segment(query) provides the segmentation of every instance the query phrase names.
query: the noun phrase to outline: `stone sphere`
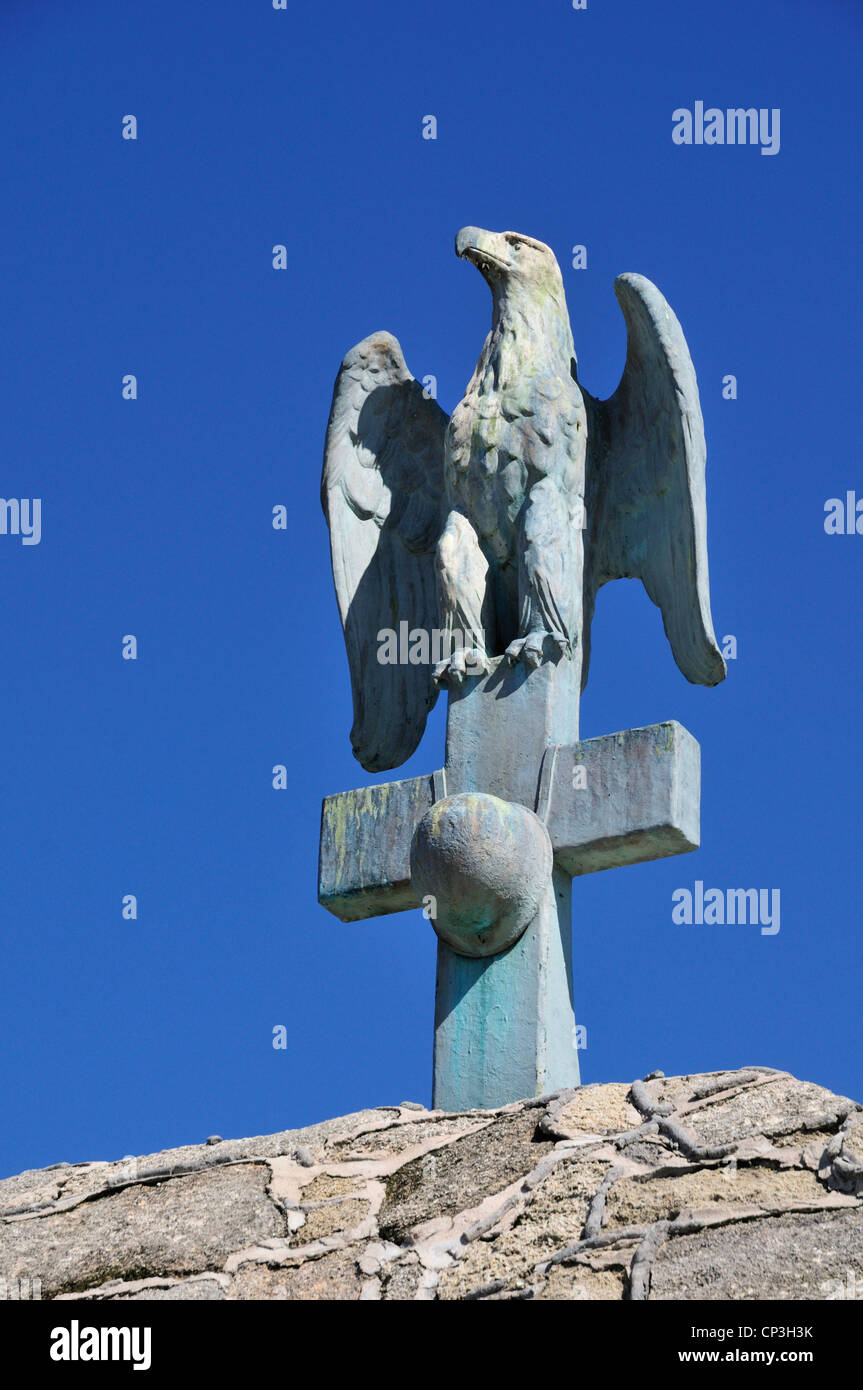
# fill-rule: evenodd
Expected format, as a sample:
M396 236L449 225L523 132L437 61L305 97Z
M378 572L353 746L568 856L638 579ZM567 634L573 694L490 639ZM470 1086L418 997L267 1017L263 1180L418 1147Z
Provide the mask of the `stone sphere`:
M536 914L552 874L552 847L546 827L533 812L522 806L485 793L465 793L441 799L428 810L415 831L411 849L411 883L419 898L433 898L432 920L436 933L458 954L474 957L494 955L514 945Z

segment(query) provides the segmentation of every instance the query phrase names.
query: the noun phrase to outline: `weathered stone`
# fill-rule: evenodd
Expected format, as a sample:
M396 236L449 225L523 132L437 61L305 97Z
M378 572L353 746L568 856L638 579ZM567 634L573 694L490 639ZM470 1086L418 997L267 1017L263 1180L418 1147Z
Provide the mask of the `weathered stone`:
M228 1297L224 1288L214 1279L190 1279L181 1281L168 1287L145 1289L127 1295L120 1292L108 1296L104 1301L220 1301Z
M798 1130L772 1138L770 1142L774 1153L788 1157L789 1161L799 1161L799 1157L808 1151L820 1158L834 1136L833 1132L826 1130ZM819 1162L806 1164L816 1168L822 1166Z
M324 799L321 826L319 884L319 902L343 922L357 921L378 915L419 907L420 900L410 881L410 842L414 829L435 800L431 777L423 776L335 794Z
M557 1164L550 1173L533 1191L524 1215L517 1220L515 1229L523 1224L536 1230L538 1243L546 1248L538 1260L556 1250L578 1241L582 1236L590 1204L612 1166L610 1162L595 1160L591 1157L576 1155Z
M842 1150L843 1154L851 1158L857 1163L863 1165L863 1112L859 1112L848 1128L843 1141Z
M673 1110L682 1111L695 1104L701 1099L735 1091L744 1085L748 1086L767 1079L784 1076L785 1073L764 1069L741 1071L729 1071L689 1074L681 1076L666 1076L661 1072L652 1074L643 1083L636 1083L636 1087L647 1097L651 1107L662 1113L662 1107L666 1106Z
M410 1148L438 1141L444 1141L486 1123L481 1117L468 1115L414 1122L407 1122L374 1131L363 1132L354 1138L332 1144L328 1150L329 1160L342 1162L346 1159L366 1158L399 1154Z
M812 1083L802 1082L786 1075L779 1075L775 1080L745 1088L731 1098L710 1103L686 1113L682 1123L705 1145L717 1145L741 1139L753 1133L777 1136L803 1129L822 1129L826 1117L837 1126L853 1106L852 1102Z
M538 1301L573 1301L622 1300L626 1289L626 1277L618 1270L606 1270L596 1271L581 1265L562 1266L558 1265L550 1270L547 1278L541 1284L535 1296Z
M610 1165L574 1160L561 1162L533 1191L526 1209L509 1227L493 1238L474 1240L457 1264L442 1274L437 1295L443 1299L461 1299L481 1288L497 1285L507 1289L524 1288L535 1283L534 1266L581 1239L590 1204Z
M325 1162L333 1146L350 1143L353 1136L389 1124L399 1116L397 1107L366 1110L326 1120L314 1125L267 1135L224 1141L214 1148L204 1144L190 1145L137 1157L128 1157L115 1162L65 1165L43 1171L52 1182L56 1175L60 1188L60 1200L78 1199L145 1181L164 1180L191 1172L212 1171L240 1160L294 1157L299 1148L305 1148L316 1162ZM10 1205L19 1206L16 1193L28 1190L5 1185L19 1183L19 1177L0 1181L0 1203L8 1191ZM32 1178L25 1174L20 1177L28 1179L32 1189Z
M697 848L700 841L700 746L690 733L674 720L655 725L606 735L555 749L553 767L548 770L548 823L557 862L571 874L578 875L685 853ZM578 794L572 794L578 775L583 778Z
M545 824L526 806L481 792L464 792L436 801L418 824L411 843L411 881L420 898L435 903L431 918L435 931L458 955L482 958L499 954L515 943L538 913L552 869L552 847Z
M290 1301L308 1301L319 1300L352 1301L360 1299L362 1279L357 1269L355 1251L336 1251L307 1261L300 1265L275 1268L258 1264L244 1264L237 1270L226 1296L228 1300L284 1299Z
M415 1300L424 1269L415 1255L409 1255L389 1265L384 1272L382 1291L382 1298L387 1301L411 1301Z
M700 1211L735 1205L777 1207L790 1203L816 1202L826 1195L824 1187L811 1172L800 1170L780 1171L766 1166L741 1165L704 1168L678 1173L622 1178L612 1185L605 1201L604 1226L608 1228L638 1226L671 1219L686 1211Z
M537 1120L536 1111L505 1115L478 1133L461 1138L440 1151L428 1154L407 1164L389 1179L379 1221L381 1235L398 1243L406 1240L413 1227L432 1218L468 1209L530 1171L553 1146L550 1142L534 1142Z
M219 1268L231 1252L264 1238L285 1234L284 1219L265 1193L270 1174L266 1165L239 1165L214 1169L152 1185L129 1187L57 1214L9 1222L0 1227L0 1265L5 1277L41 1278L44 1295L96 1286L117 1278L130 1279L195 1272L208 1268Z
M368 1201L350 1199L332 1202L307 1211L305 1223L292 1235L291 1244L304 1246L329 1235L348 1232L359 1226L369 1213L370 1205Z
M664 1144L650 1139L640 1139L633 1142L626 1144L622 1151L629 1161L651 1167L666 1164L671 1166L678 1162L685 1166L685 1162L668 1143Z
M361 1180L327 1174L323 1173L318 1175L309 1183L302 1186L302 1199L304 1204L324 1201L333 1198L345 1196L357 1191L364 1186Z
M746 1072L652 1079L633 1086L595 1086L510 1106L503 1112L417 1116L388 1107L282 1135L200 1146L109 1164L62 1165L4 1181L7 1212L39 1194L42 1214L0 1217L0 1280L42 1280L42 1297L102 1301L277 1299L433 1300L526 1298L569 1301L630 1298L853 1298L863 1283L863 1191L859 1159L863 1112L822 1088L802 1085L786 1074L751 1068ZM715 1110L740 1138L723 1141L730 1151L721 1161L705 1160L690 1121ZM646 1114L662 1111L635 1140L631 1100ZM262 1160L228 1165L214 1161L222 1150ZM296 1152L307 1145L316 1167L303 1169ZM386 1192L379 1226L374 1210Z
M859 1207L850 1210L792 1214L741 1222L671 1239L660 1248L652 1270L650 1298L654 1300L818 1300L836 1296L835 1288L841 1287L852 1273L859 1284L863 1276L863 1209Z
M581 1087L567 1103L555 1111L555 1123L562 1133L577 1135L584 1133L603 1135L634 1129L643 1121L639 1113L628 1101L629 1085L609 1083L602 1085L592 1085Z
M68 1165L59 1165L48 1169L38 1170L28 1170L18 1175L0 1180L0 1215L16 1211L25 1207L51 1204L57 1200L61 1191L61 1183L67 1174L74 1170Z

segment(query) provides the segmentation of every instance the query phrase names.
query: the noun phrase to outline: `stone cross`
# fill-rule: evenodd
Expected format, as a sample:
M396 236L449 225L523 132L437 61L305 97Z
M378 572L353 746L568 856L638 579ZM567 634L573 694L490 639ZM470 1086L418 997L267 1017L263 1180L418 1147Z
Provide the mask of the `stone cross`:
M573 876L691 851L699 845L700 749L694 738L676 721L578 741L578 663L566 660L529 670L497 658L487 675L468 677L449 691L445 766L435 773L328 796L323 802L318 900L344 923L423 906L438 935L433 1084L433 1107L449 1110L496 1107L521 1098L580 1084L574 1013L571 938L571 883Z

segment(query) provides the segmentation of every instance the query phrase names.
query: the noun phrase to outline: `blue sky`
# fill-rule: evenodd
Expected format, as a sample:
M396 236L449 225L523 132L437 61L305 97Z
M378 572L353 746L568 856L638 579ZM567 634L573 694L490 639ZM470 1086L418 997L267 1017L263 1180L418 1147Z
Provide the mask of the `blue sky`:
M270 1L68 5L5 2L0 12L3 227L2 496L42 498L41 544L0 535L2 786L2 1170L150 1151L203 1138L275 1131L371 1104L430 1098L435 938L419 912L343 926L315 902L320 798L370 780L351 757L349 684L319 501L321 451L334 376L344 351L372 330L394 331L416 376L434 372L443 408L457 404L488 329L490 302L479 275L453 257L453 234L464 224L522 231L552 244L563 267L582 379L596 395L612 393L626 344L612 280L627 269L655 280L682 320L698 374L707 434L710 565L715 629L739 643L723 687L690 687L673 664L656 610L636 582L601 592L581 728L585 737L676 717L702 743L702 848L694 855L577 880L574 896L577 1019L586 1026L585 1081L766 1063L862 1099L860 612L863 536L826 536L824 501L863 486L857 410L861 224L859 83L863 11L839 0L680 5L669 0L466 4L272 7ZM694 884L781 889L781 931L673 924L671 893ZM674 145L671 112L695 104L781 109L781 150ZM432 770L442 761L443 700L420 748L399 776ZM272 790L274 764L289 766L290 790ZM572 245L588 247L587 270L568 268ZM290 507L288 532L270 526L277 503ZM274 244L288 246L288 271L271 269ZM122 920L121 898L138 896L138 921ZM121 660L126 633L138 636L139 660ZM120 138L124 115L138 117L138 141ZM121 399L124 374L137 375L138 400ZM420 138L425 114L437 116L438 140ZM738 377L738 399L721 399L725 374ZM272 1049L275 1026L288 1028L288 1048Z

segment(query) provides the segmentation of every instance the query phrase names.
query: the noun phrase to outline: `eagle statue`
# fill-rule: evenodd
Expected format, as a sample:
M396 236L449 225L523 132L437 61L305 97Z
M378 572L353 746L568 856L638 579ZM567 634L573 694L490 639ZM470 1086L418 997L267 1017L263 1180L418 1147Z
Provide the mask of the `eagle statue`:
M350 667L354 712L351 740L356 759L371 773L398 767L416 750L440 686L485 673L497 657L533 670L546 661L578 663L582 689L587 678L591 619L599 586L618 577L638 577L659 609L675 660L689 682L715 686L726 674L711 621L706 541L705 440L695 372L680 323L658 288L640 274L620 274L614 288L628 327L626 365L618 387L608 401L595 400L580 383L560 268L550 247L527 235L465 227L456 236L456 254L476 265L492 292L492 326L464 396L449 417L411 375L396 337L379 331L346 354L336 380L325 444L322 501L330 531L333 574ZM379 659L380 634L406 623L414 631L444 633L441 660L386 663Z

